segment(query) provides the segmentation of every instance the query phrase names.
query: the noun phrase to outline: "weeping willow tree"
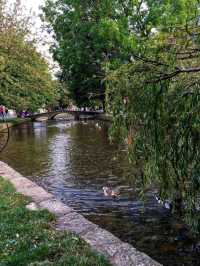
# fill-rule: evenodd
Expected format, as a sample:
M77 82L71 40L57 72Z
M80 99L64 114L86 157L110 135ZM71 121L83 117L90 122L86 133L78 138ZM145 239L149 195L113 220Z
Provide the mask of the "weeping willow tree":
M173 204L173 210L183 216L186 221L196 232L200 232L200 113L200 40L199 5L198 1L185 1L163 1L163 6L156 1L146 1L145 12L144 7L140 17L144 34L145 28L149 30L146 36L133 28L131 34L137 35L138 43L129 63L123 65L118 69L109 73L106 80L107 86L107 110L113 114L113 123L111 131L111 138L116 138L128 144L129 150L129 157L134 167L140 169L137 179L143 190L151 184L157 185L162 199L170 199ZM149 14L154 14L161 7L163 12L158 19L149 18ZM138 26L138 17L133 24Z

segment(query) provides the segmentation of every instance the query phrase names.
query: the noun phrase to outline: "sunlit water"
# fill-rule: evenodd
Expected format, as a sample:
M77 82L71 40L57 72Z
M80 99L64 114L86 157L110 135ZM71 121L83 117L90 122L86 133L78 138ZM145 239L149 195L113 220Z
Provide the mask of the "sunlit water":
M4 153L0 155L0 159L6 162L25 176L35 181L52 193L59 199L71 206L90 220L98 224L102 227L110 231L124 241L130 243L135 247L167 266L180 265L200 265L200 261L199 254L193 251L193 244L197 241L190 238L191 234L183 224L175 219L167 210L158 205L155 199L155 191L147 192L145 205L139 198L137 191L133 184L130 168L126 156L126 149L109 143L107 133L107 127L109 126L102 122L93 121L81 122L58 121L49 123L31 123L21 125L12 129L11 139ZM120 199L111 199L104 196L102 187L109 185L120 190Z

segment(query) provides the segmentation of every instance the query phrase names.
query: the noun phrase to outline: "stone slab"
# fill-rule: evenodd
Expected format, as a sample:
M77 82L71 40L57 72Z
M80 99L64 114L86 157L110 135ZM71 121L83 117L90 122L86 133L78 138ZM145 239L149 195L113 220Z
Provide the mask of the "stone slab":
M13 185L18 193L20 193L28 197L30 197L37 203L48 199L53 198L53 195L47 192L42 188L35 183L24 177L6 164L2 162L0 162L0 172L3 172L4 174L5 179L9 180Z
M150 257L134 248L129 244L125 243L121 243L117 248L119 250L116 250L115 254L111 260L112 264L118 266L116 265L125 266L160 266L160 264L152 259Z
M0 162L0 171L1 175L5 175L3 176L10 181L16 178L22 178L23 176L10 167L6 164L1 161Z
M50 212L56 215L57 216L62 216L68 213L74 212L72 211L74 210L61 202L55 199L49 199L44 201L43 201L38 204L40 208L45 209L46 209Z
M36 185L36 186L27 187L25 186L21 188L20 187L16 187L16 191L23 194L24 195L33 199L36 203L40 203L41 202L49 199L53 199L54 197L53 195L47 192L42 188Z
M33 182L23 177L18 177L20 178L13 178L15 179L9 178L8 178L9 180L13 185L16 189L17 191L20 190L18 191L22 193L26 190L32 187L36 187L37 185Z
M119 243L119 238L115 237L114 235L107 231L99 227L97 227L93 229L95 230L90 231L83 235L83 237L86 241L92 245L96 245L95 246L99 245L100 242L102 246L114 244L116 243Z
M83 217L82 215L75 213L77 212L73 212L60 217L57 221L56 228L60 230L65 230L70 231L74 233L82 236L89 231L93 231L97 226Z

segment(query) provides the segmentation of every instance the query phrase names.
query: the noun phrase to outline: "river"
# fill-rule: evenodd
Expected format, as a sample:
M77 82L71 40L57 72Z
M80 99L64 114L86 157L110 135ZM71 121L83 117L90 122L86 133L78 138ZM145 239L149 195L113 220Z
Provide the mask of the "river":
M141 201L138 195L138 190L135 184L131 168L126 157L126 148L115 145L111 145L108 139L108 124L104 122L88 120L79 122L71 121L37 122L24 124L12 128L10 141L4 152L0 154L0 158L25 176L39 184L55 195L59 199L71 206L85 217L111 232L122 240L131 244L139 250L144 252L164 265L169 266L179 266L177 265L195 266L200 265L200 255L193 251L194 240L187 228L183 223L172 216L170 212L158 204L155 198L155 191L151 190L146 193L146 198L145 203ZM109 185L120 190L120 197L117 199L106 198L101 187Z

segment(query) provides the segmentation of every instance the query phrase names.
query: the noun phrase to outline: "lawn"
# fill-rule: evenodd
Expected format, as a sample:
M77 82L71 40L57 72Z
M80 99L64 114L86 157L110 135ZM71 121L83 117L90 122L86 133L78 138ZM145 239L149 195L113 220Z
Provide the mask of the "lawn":
M0 177L0 266L25 266L23 265L33 266L106 266L110 265L102 256L95 253L90 248L85 242L75 235L54 230L52 225L55 221L55 217L47 211L31 211L26 209L26 205L31 201L16 192L12 185Z

